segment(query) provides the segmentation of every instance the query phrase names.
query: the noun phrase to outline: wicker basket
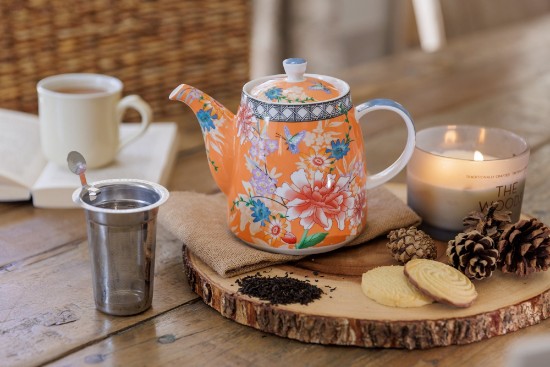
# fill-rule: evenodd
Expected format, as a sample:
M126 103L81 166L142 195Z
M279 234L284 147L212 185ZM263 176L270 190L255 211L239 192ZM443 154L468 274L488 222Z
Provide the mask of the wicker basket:
M37 113L36 82L45 77L57 73L86 72L107 74L120 78L125 85L124 94L138 94L151 104L157 121L159 117L176 115L182 107L168 100L169 93L181 82L190 84L222 99L227 96L238 96L243 83L248 79L250 24L250 2L246 0L86 0L0 0L0 108Z

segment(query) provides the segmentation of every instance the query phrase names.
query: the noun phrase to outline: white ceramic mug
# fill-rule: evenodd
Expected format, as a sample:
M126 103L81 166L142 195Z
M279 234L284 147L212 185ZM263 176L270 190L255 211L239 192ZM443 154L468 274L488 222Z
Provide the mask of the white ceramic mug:
M78 73L76 74L62 74L48 77L40 81L37 85L39 104L40 131L42 150L47 159L62 166L66 166L67 153L74 150L79 152L85 157L88 167L93 168L104 166L112 162L120 149L134 140L144 133L152 120L152 111L149 105L137 95L130 95L121 99L123 84L119 79L107 75ZM141 128L136 133L121 140L119 136L120 123L124 113L129 107L138 111L141 116Z

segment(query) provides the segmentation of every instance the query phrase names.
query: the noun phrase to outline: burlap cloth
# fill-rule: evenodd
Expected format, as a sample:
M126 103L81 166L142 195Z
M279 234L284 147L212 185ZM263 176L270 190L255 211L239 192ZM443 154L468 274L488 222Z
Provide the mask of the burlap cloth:
M184 243L191 251L220 275L224 277L230 277L271 265L298 260L305 256L296 255L282 255L259 250L247 245L234 236L228 229L226 213L226 199L222 193L211 195L202 194L194 192L171 192L169 200L159 209L158 222ZM368 218L366 230L346 246L352 246L364 243L393 229L419 224L422 219L398 198L384 187L379 187L368 192Z

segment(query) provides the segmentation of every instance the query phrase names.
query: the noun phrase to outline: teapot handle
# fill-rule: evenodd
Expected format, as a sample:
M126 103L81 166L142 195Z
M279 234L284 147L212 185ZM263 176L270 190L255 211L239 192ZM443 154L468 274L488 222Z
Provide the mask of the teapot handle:
M414 124L408 111L398 103L389 99L374 99L358 105L355 109L355 114L358 121L362 117L369 112L377 110L388 110L397 113L403 120L407 127L407 142L403 151L397 160L388 167L380 172L367 176L366 187L367 189L371 189L380 185L388 181L397 175L406 165L410 159L414 151L416 137Z

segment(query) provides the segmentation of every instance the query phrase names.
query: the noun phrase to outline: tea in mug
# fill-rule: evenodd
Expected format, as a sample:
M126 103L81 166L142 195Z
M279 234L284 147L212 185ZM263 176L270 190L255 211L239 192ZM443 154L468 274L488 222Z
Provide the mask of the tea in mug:
M67 94L92 94L103 93L107 92L106 90L98 88L86 87L67 87L63 88L51 89L55 92Z

